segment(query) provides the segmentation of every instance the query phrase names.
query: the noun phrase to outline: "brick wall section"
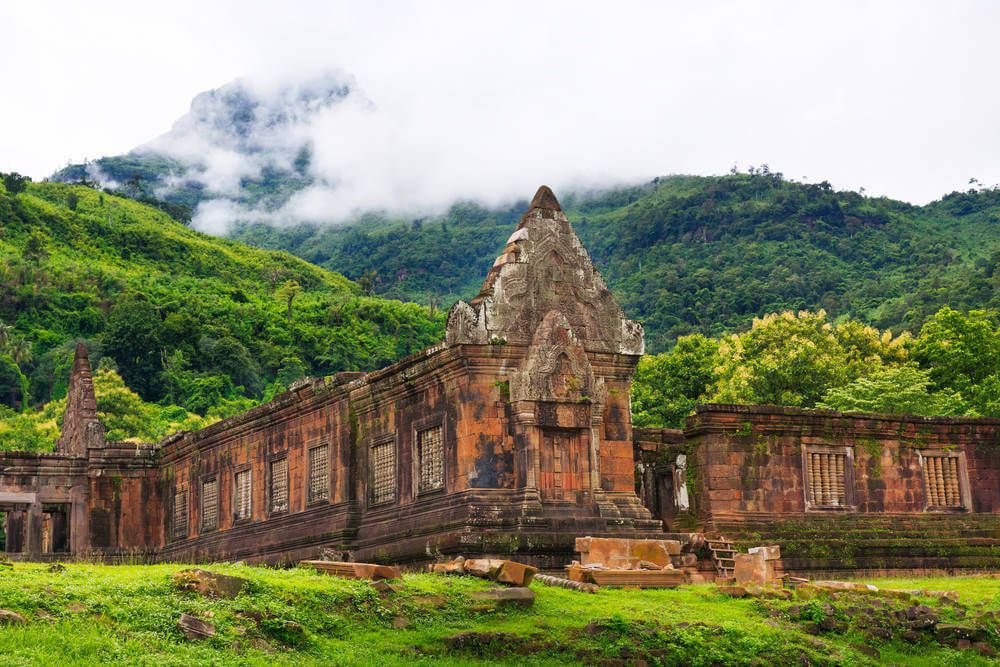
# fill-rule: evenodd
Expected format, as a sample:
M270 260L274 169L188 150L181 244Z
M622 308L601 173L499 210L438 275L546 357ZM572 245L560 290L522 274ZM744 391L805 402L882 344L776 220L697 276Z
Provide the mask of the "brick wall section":
M706 524L743 515L790 515L807 513L803 455L804 448L846 448L853 459L850 510L862 513L923 513L928 504L919 452L956 452L964 454L968 472L969 512L994 512L1000 509L1000 420L944 417L933 418L893 415L855 415L783 407L700 405L684 431L694 453L692 461L699 483L700 517ZM828 514L839 510L809 510Z

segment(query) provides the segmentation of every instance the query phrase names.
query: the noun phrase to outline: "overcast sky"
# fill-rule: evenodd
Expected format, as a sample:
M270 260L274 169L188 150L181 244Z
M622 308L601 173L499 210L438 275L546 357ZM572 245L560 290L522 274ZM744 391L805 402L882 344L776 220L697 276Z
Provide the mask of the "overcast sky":
M352 130L361 146L355 159L367 179L384 181L377 191L434 190L434 199L468 196L497 200L514 195L529 196L541 181L558 186L640 180L671 173L717 174L764 163L787 175L922 203L966 186L971 176L991 185L1000 181L1000 2L653 2L553 3L205 2L5 2L0 7L0 169L43 177L71 161L122 153L167 131L198 93L243 76L267 84L338 67L350 73L381 114L378 127Z

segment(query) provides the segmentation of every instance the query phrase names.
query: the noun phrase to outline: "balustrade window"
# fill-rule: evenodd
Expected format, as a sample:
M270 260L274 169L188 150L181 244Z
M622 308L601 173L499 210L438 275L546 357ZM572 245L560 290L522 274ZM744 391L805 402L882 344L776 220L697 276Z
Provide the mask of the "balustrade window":
M245 469L236 473L235 478L235 520L243 520L250 519L252 515L252 478L250 469Z
M963 508L960 477L960 460L957 455L943 454L923 454L922 458L928 507L936 508Z
M849 505L849 490L848 473L850 461L846 451L805 450L805 466L808 506L815 508L837 508Z
M329 499L329 447L324 445L308 449L308 463L309 475L308 484L309 502L315 502Z
M270 487L270 497L271 513L277 513L289 511L289 494L288 461L287 457L284 457L272 460L271 464Z
M370 490L370 504L379 504L393 501L396 497L397 477L396 454L396 444L394 440L390 440L373 445L370 449L369 458L370 474L369 478Z
M445 484L444 473L444 463L443 430L441 424L418 432L417 433L417 447L419 471L418 482L418 492L424 492L443 488Z
M215 530L218 526L218 508L219 504L218 483L217 478L214 478L203 481L202 485L201 504L201 532Z
M173 535L175 539L186 539L188 535L188 497L186 489L175 490L174 498L173 515Z

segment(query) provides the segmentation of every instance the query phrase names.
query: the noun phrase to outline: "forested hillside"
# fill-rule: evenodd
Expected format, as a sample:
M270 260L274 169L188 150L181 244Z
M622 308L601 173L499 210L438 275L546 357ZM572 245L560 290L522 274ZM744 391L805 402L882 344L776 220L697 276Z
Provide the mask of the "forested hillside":
M222 416L245 408L304 375L377 368L436 342L442 336L444 315L416 305L367 296L351 281L282 252L265 251L195 232L153 207L85 187L56 183L30 183L7 174L0 196L0 403L13 410L22 410L64 397L75 341L87 341L93 365L118 374L145 402L179 406L200 415Z
M679 335L696 332L714 335L747 328L754 316L790 309L824 309L833 317L852 316L882 328L914 330L940 307L974 308L1000 305L996 268L1000 261L1000 190L954 193L925 207L833 189L827 184L794 183L764 169L718 177L675 176L657 179L644 185L587 195L562 194L562 206L629 316L645 322L649 350L666 350ZM527 202L518 202L507 208L491 210L472 203L458 203L442 216L405 221L372 214L345 226L273 227L259 224L236 226L231 237L262 247L282 249L358 280L379 295L446 305L456 298L473 296Z

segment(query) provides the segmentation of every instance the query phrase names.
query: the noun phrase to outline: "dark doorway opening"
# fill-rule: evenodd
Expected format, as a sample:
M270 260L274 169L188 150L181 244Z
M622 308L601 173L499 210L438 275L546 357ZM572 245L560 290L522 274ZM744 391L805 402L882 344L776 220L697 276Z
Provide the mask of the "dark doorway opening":
M42 510L42 553L68 553L70 541L69 510L69 504L44 504Z

